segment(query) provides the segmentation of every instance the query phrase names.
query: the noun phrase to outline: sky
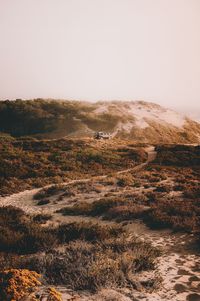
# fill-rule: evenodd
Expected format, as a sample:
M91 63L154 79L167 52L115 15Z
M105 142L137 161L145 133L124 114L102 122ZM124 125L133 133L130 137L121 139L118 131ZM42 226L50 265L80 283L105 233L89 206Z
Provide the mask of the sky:
M163 105L193 112L200 115L200 0L0 0L0 99L7 99L54 98L86 100L92 101L101 100L143 100L156 102Z

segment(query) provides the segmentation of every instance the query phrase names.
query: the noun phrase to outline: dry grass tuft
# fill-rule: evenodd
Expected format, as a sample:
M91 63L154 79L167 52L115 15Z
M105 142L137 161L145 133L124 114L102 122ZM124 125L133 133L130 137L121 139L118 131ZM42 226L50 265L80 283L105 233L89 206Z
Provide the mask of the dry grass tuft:
M69 288L75 290L86 290L95 291L103 287L124 286L135 287L136 275L139 271L154 269L155 267L155 261L160 252L149 245L130 238L121 237L116 239L112 238L99 242L94 243L78 240L69 243L66 247L61 250L50 252L44 256L35 257L27 263L30 268L39 271L45 271L49 283L56 285L65 285Z

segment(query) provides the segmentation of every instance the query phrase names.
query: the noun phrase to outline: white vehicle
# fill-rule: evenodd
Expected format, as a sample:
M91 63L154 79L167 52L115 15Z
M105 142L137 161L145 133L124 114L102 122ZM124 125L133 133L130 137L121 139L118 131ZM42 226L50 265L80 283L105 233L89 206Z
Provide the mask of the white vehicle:
M111 134L110 133L100 132L96 132L94 135L94 139L110 139L111 138Z

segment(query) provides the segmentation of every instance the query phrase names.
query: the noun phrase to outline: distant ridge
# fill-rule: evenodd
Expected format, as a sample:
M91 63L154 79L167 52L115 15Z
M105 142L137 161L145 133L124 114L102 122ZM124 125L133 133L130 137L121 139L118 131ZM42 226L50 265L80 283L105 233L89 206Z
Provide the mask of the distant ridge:
M142 101L101 101L94 103L83 101L71 101L38 99L32 100L0 101L0 132L7 133L13 136L34 136L40 138L83 137L92 137L95 131L107 131L112 133L113 137L132 139L137 142L154 143L200 143L200 123L197 122L183 115L154 103Z

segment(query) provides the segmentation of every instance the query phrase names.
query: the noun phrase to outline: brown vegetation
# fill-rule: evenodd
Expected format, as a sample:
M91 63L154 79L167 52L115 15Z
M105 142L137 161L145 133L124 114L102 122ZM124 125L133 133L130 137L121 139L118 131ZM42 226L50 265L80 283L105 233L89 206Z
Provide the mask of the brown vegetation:
M58 183L66 181L70 179L81 178L94 175L107 174L119 170L128 168L140 163L146 159L146 153L140 148L131 148L127 147L127 151L122 152L120 147L112 144L105 149L103 145L96 145L93 141L83 140L71 140L67 139L51 140L44 140L40 141L33 139L8 139L0 137L0 195L6 195L33 187L39 187L44 186L50 183ZM46 192L53 193L51 186Z
M145 169L134 175L134 183L138 183L142 190L135 191L131 176L128 173L127 177L123 175L122 179L128 180L121 189L120 193L112 190L99 200L89 203L85 202L81 202L74 205L65 207L58 211L65 215L74 215L101 216L106 219L118 221L140 219L151 227L164 228L172 228L175 230L198 233L200 228L200 204L199 177L199 168L177 167L176 166L170 167L152 164ZM152 177L156 177L156 181L151 181ZM115 186L117 191L120 189ZM149 181L151 182L149 186Z
M104 287L123 286L135 287L137 282L136 278L136 274L141 271L152 269L155 267L155 258L159 255L159 251L150 247L148 244L140 242L134 239L130 240L119 236L119 238L112 239L112 238L104 240L102 243L97 240L95 244L81 240L70 242L66 247L61 250L54 251L39 257L34 257L26 264L31 268L40 271L45 270L46 276L50 284L58 285L63 284L69 288L75 290L86 290L95 291L100 288Z
M72 206L65 207L59 210L58 212L63 214L64 215L83 215L100 216L104 214L111 208L118 205L122 205L125 203L125 199L121 197L105 197L105 198L92 202L94 203L89 203L83 202L76 204Z
M20 209L11 206L7 207L0 207L0 251L22 254L34 253L38 251L46 250L53 247L57 242L55 232L51 229L45 228L41 226L40 222L36 221L32 216L27 215Z
M140 219L144 218L145 217L148 211L148 208L144 207L145 206L134 204L136 205L131 204L133 205L123 205L114 207L109 209L105 215L105 218L111 220L109 219L114 219L117 221L132 220L141 218Z
M200 228L200 211L199 202L196 202L187 200L169 199L171 200L164 199L157 202L152 205L147 218L146 217L146 221L150 226L160 228L171 227L176 230L183 230L187 232L198 232Z
M12 207L4 207L0 211L1 222L6 224L6 231L10 231L9 235L12 235L12 240L4 233L3 238L1 232L1 252L5 250L7 254L1 253L0 268L19 269L17 270L10 270L20 274L23 268L43 274L49 284L61 285L65 285L69 288L77 290L89 290L94 291L102 287L115 286L130 286L135 288L137 284L136 275L138 272L155 268L156 257L160 254L158 250L128 234L122 226L89 223L83 222L78 223L62 224L56 228L51 228L43 227L22 211ZM22 295L23 291L19 286L21 284L20 279L16 286L17 293ZM38 257L38 251L42 250L43 252ZM1 273L5 283L5 274ZM14 253L25 254L19 256ZM33 275L27 271L26 275ZM35 232L29 231L35 228ZM28 252L35 253L31 255ZM52 241L49 237L52 236ZM28 246L27 242L31 243ZM46 237L47 234L51 236Z
M157 156L155 162L156 163L158 163L162 165L177 166L199 166L200 164L200 146L182 145L158 145L160 146L156 146Z
M79 239L95 242L96 241L101 241L107 238L115 237L124 231L123 229L117 226L103 226L99 224L85 223L79 223L63 224L55 228L42 227L40 219L25 214L22 210L10 206L0 208L0 251L22 254L28 254L51 249L57 245Z
M41 277L38 273L24 269L20 270L21 269L11 269L9 270L5 270L1 272L0 273L0 300L4 301L8 301L10 300L15 301L19 301L24 300L24 298L29 296L30 297L29 301L35 301L37 300L34 293L35 289L41 284L39 280L40 276Z

